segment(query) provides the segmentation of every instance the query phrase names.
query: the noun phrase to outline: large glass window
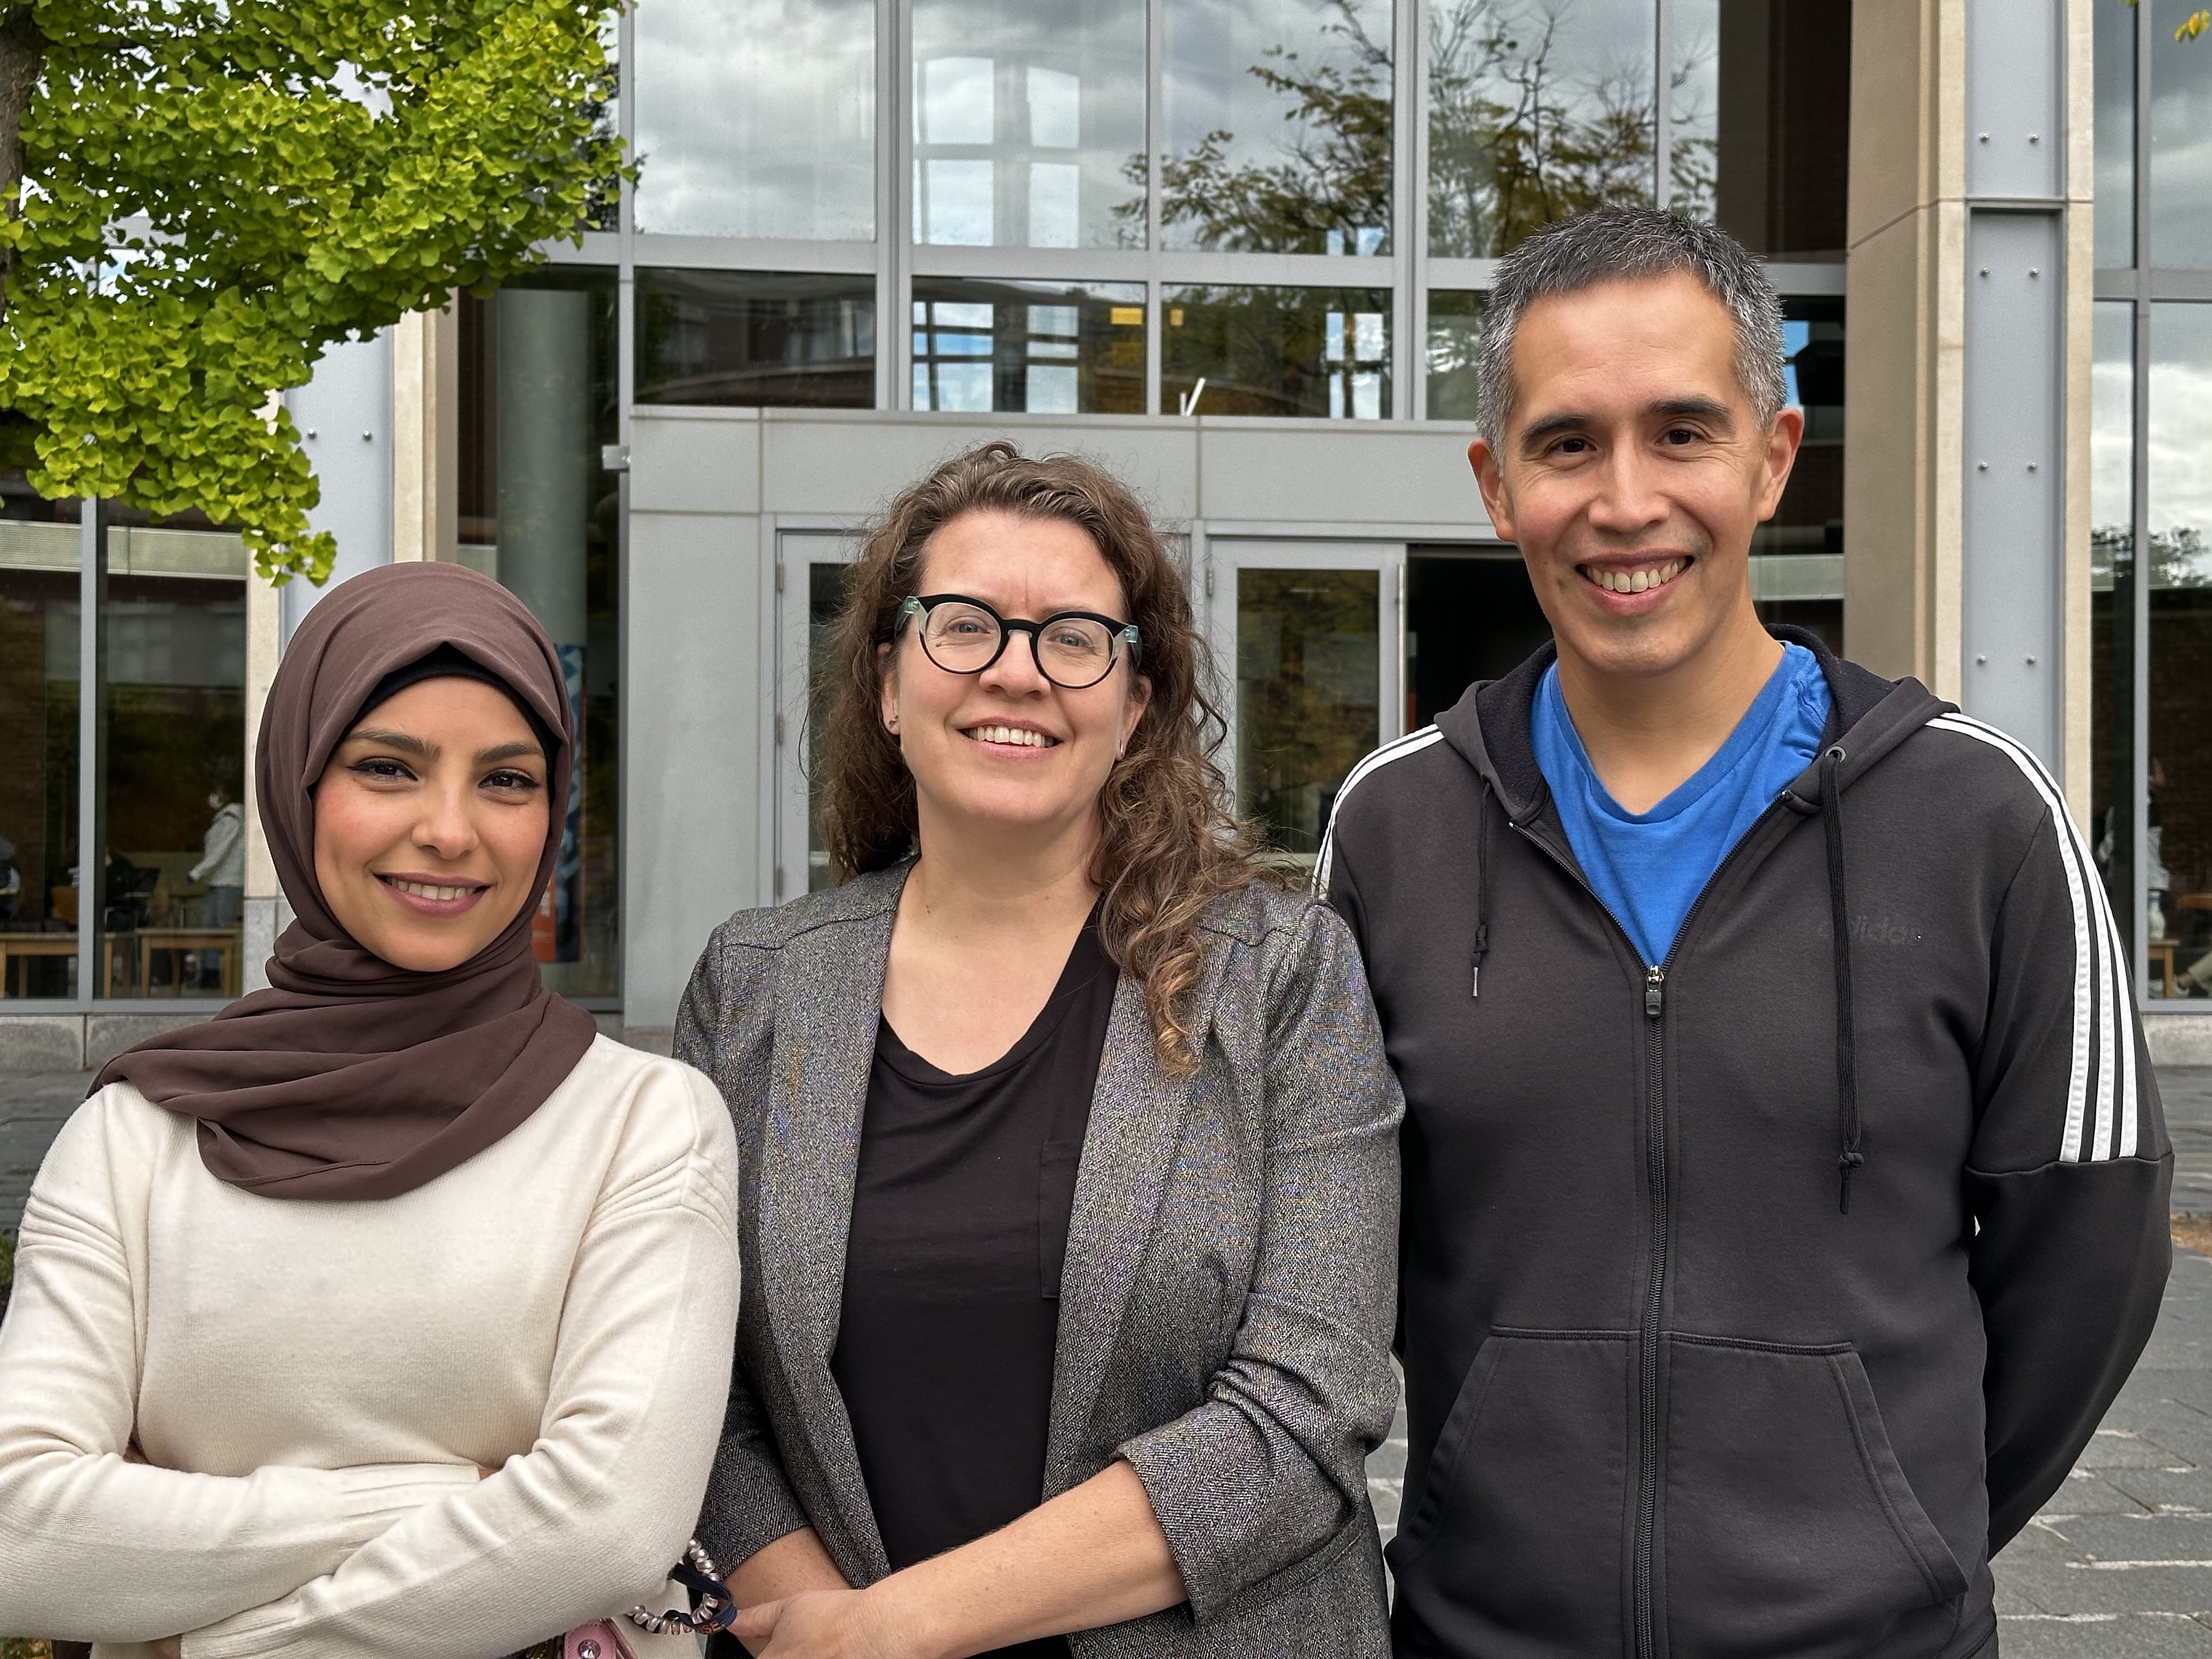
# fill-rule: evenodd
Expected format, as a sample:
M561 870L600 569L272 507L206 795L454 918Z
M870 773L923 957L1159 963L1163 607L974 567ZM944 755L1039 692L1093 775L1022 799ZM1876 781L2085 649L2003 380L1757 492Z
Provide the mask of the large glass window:
M1479 373L1480 338L1486 296L1472 291L1435 290L1429 294L1427 313L1426 413L1432 419L1474 420L1480 417Z
M912 404L917 410L1026 412L1034 414L1143 413L1145 409L1145 290L1142 284L1067 284L915 278L912 287Z
M1712 218L1755 252L1779 258L1842 259L1846 240L1851 6L1804 3L1800 0L1673 0L1669 207L1694 216Z
M2133 801L2136 789L2134 703L2136 608L2134 510L2134 307L2128 301L2104 301L2094 305L2091 434L2092 537L2092 814L2095 856L2105 879L2114 914L2129 938L2163 939L2167 932L2162 897L2147 933L2137 918L2133 894L2135 855ZM2160 878L2153 884L2162 893L2166 884Z
M1144 0L913 0L914 239L917 243L1047 247L1143 246L1146 240L1146 7Z
M2094 31L2095 208L2094 212L2095 264L2100 268L2130 266L2134 262L2136 33L2136 9L2131 6L2105 3L2095 9Z
M1431 253L1443 257L1492 258L1545 224L1603 203L1651 204L1655 197L1654 7L1651 0L1435 0L1430 13L1428 236Z
M1352 768L1381 742L1379 574L1375 569L1243 568L1236 570L1237 715L1236 762L1237 810L1264 824L1273 846L1310 860L1317 853L1337 793Z
M463 561L495 577L522 599L545 628L560 655L580 734L580 766L570 787L559 863L540 905L534 943L548 985L570 997L611 996L620 991L618 481L603 467L602 447L617 441L617 288L611 271L556 267L464 308L461 522Z
M2151 54L2152 106L2150 110L2149 248L2142 264L2160 268L2212 267L2212 52L2204 41L2176 41L2176 30L2199 8L2183 0L2147 0L2152 6L2151 39L2158 46Z
M1436 0L1429 14L1430 246L1438 257L1495 258L1541 226L1601 204L1650 204L1662 199L1674 211L1717 221L1754 252L1777 258L1841 259L1844 244L1847 182L1850 8L1790 0L1669 0L1670 56L1663 75L1670 152L1659 166L1658 7L1650 0Z
M1390 252L1393 121L1392 7L1389 0L1171 0L1165 12L1164 94L1166 136L1161 211L1165 246L1176 249L1370 255Z
M2158 833L2144 860L2155 990L2166 989L2160 940L2172 939L2190 980L2202 989L2212 978L2212 305L2164 303L2152 307L2148 397L2148 809Z
M874 0L646 0L636 10L636 228L650 233L812 240L869 240L874 236L876 103Z
M234 996L241 988L240 922L244 884L245 548L236 536L213 531L117 524L110 532L101 659L88 679L98 688L103 778L98 797L106 856L90 886L80 870L77 891L96 896L100 941L95 994L102 997Z
M1381 419L1390 413L1390 296L1387 290L1314 289L1238 286L1172 289L1164 296L1163 402L1188 414L1289 416L1338 419Z
M636 278L637 329L636 400L646 404L871 408L874 405L875 289L872 277L715 270L640 270Z
M9 759L0 769L0 1000L75 994L78 790L80 532L29 492L19 471L0 476L0 734Z
M1820 635L1832 651L1844 652L1844 302L1839 299L1792 299L1784 301L1785 398L1803 410L1806 428L1788 486L1772 519L1754 532L1751 575L1755 606L1763 622L1793 624Z

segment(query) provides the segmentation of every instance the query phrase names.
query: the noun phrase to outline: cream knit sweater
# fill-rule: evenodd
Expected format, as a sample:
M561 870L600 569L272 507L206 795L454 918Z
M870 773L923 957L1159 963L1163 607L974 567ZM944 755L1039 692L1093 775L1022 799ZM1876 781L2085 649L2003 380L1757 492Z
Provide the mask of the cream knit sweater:
M128 1084L111 1085L73 1115L43 1164L21 1229L13 1304L0 1331L0 1633L93 1639L104 1659L144 1653L139 1644L183 1632L187 1659L270 1654L488 1659L658 1594L696 1519L725 1412L738 1293L734 1135L716 1090L695 1070L600 1039L528 1121L460 1167L399 1198L367 1202L270 1200L216 1181L202 1167L193 1121L152 1106ZM631 1629L639 1654L697 1650L690 1638L654 1639Z

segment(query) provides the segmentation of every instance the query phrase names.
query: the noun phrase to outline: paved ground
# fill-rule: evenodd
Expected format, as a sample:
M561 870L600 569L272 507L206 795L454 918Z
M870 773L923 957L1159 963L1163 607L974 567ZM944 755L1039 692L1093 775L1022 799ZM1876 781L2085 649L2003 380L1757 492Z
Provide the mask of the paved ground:
M2164 1659L2164 1656L2212 1655L2212 1258L2179 1249L2160 1327L2139 1366L2063 1489L1996 1563L2002 1644L2007 1659ZM86 1073L0 1079L0 1230L11 1229L46 1142L84 1093ZM2212 1219L2212 1068L2161 1071L2160 1083L2178 1159L2173 1208L2180 1215ZM1403 1416L1369 1462L1370 1492L1386 1539L1395 1531L1406 1458Z

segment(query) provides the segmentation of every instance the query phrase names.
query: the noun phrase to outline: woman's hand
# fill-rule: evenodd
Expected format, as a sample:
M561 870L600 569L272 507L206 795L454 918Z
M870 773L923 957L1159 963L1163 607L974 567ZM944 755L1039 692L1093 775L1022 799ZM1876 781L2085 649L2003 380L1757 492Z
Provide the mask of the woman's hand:
M762 1659L927 1659L920 1644L908 1633L892 1628L880 1599L861 1590L805 1590L786 1599L759 1604L738 1613L731 1631Z
M181 1659L181 1635L158 1639L148 1644L161 1659Z

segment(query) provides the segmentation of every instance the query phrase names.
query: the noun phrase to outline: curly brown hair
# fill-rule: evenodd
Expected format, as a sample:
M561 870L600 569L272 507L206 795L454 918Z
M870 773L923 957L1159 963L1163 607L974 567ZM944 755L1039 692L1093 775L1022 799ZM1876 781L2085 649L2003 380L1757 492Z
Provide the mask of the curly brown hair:
M1214 699L1212 656L1195 627L1185 582L1145 509L1125 486L1096 465L1068 453L1024 459L1010 441L992 441L953 458L901 493L868 536L860 558L848 568L834 645L821 825L838 880L893 865L915 852L918 825L915 784L896 742L880 721L881 647L893 640L901 604L917 591L930 538L957 518L979 510L1066 522L1086 531L1119 580L1141 641L1141 668L1152 696L1099 796L1102 833L1090 875L1101 891L1100 939L1115 963L1142 983L1161 1060L1179 1073L1194 1066L1196 1040L1185 1024L1204 957L1197 921L1210 900L1261 878L1250 836L1232 814L1226 782L1213 757L1226 729Z

